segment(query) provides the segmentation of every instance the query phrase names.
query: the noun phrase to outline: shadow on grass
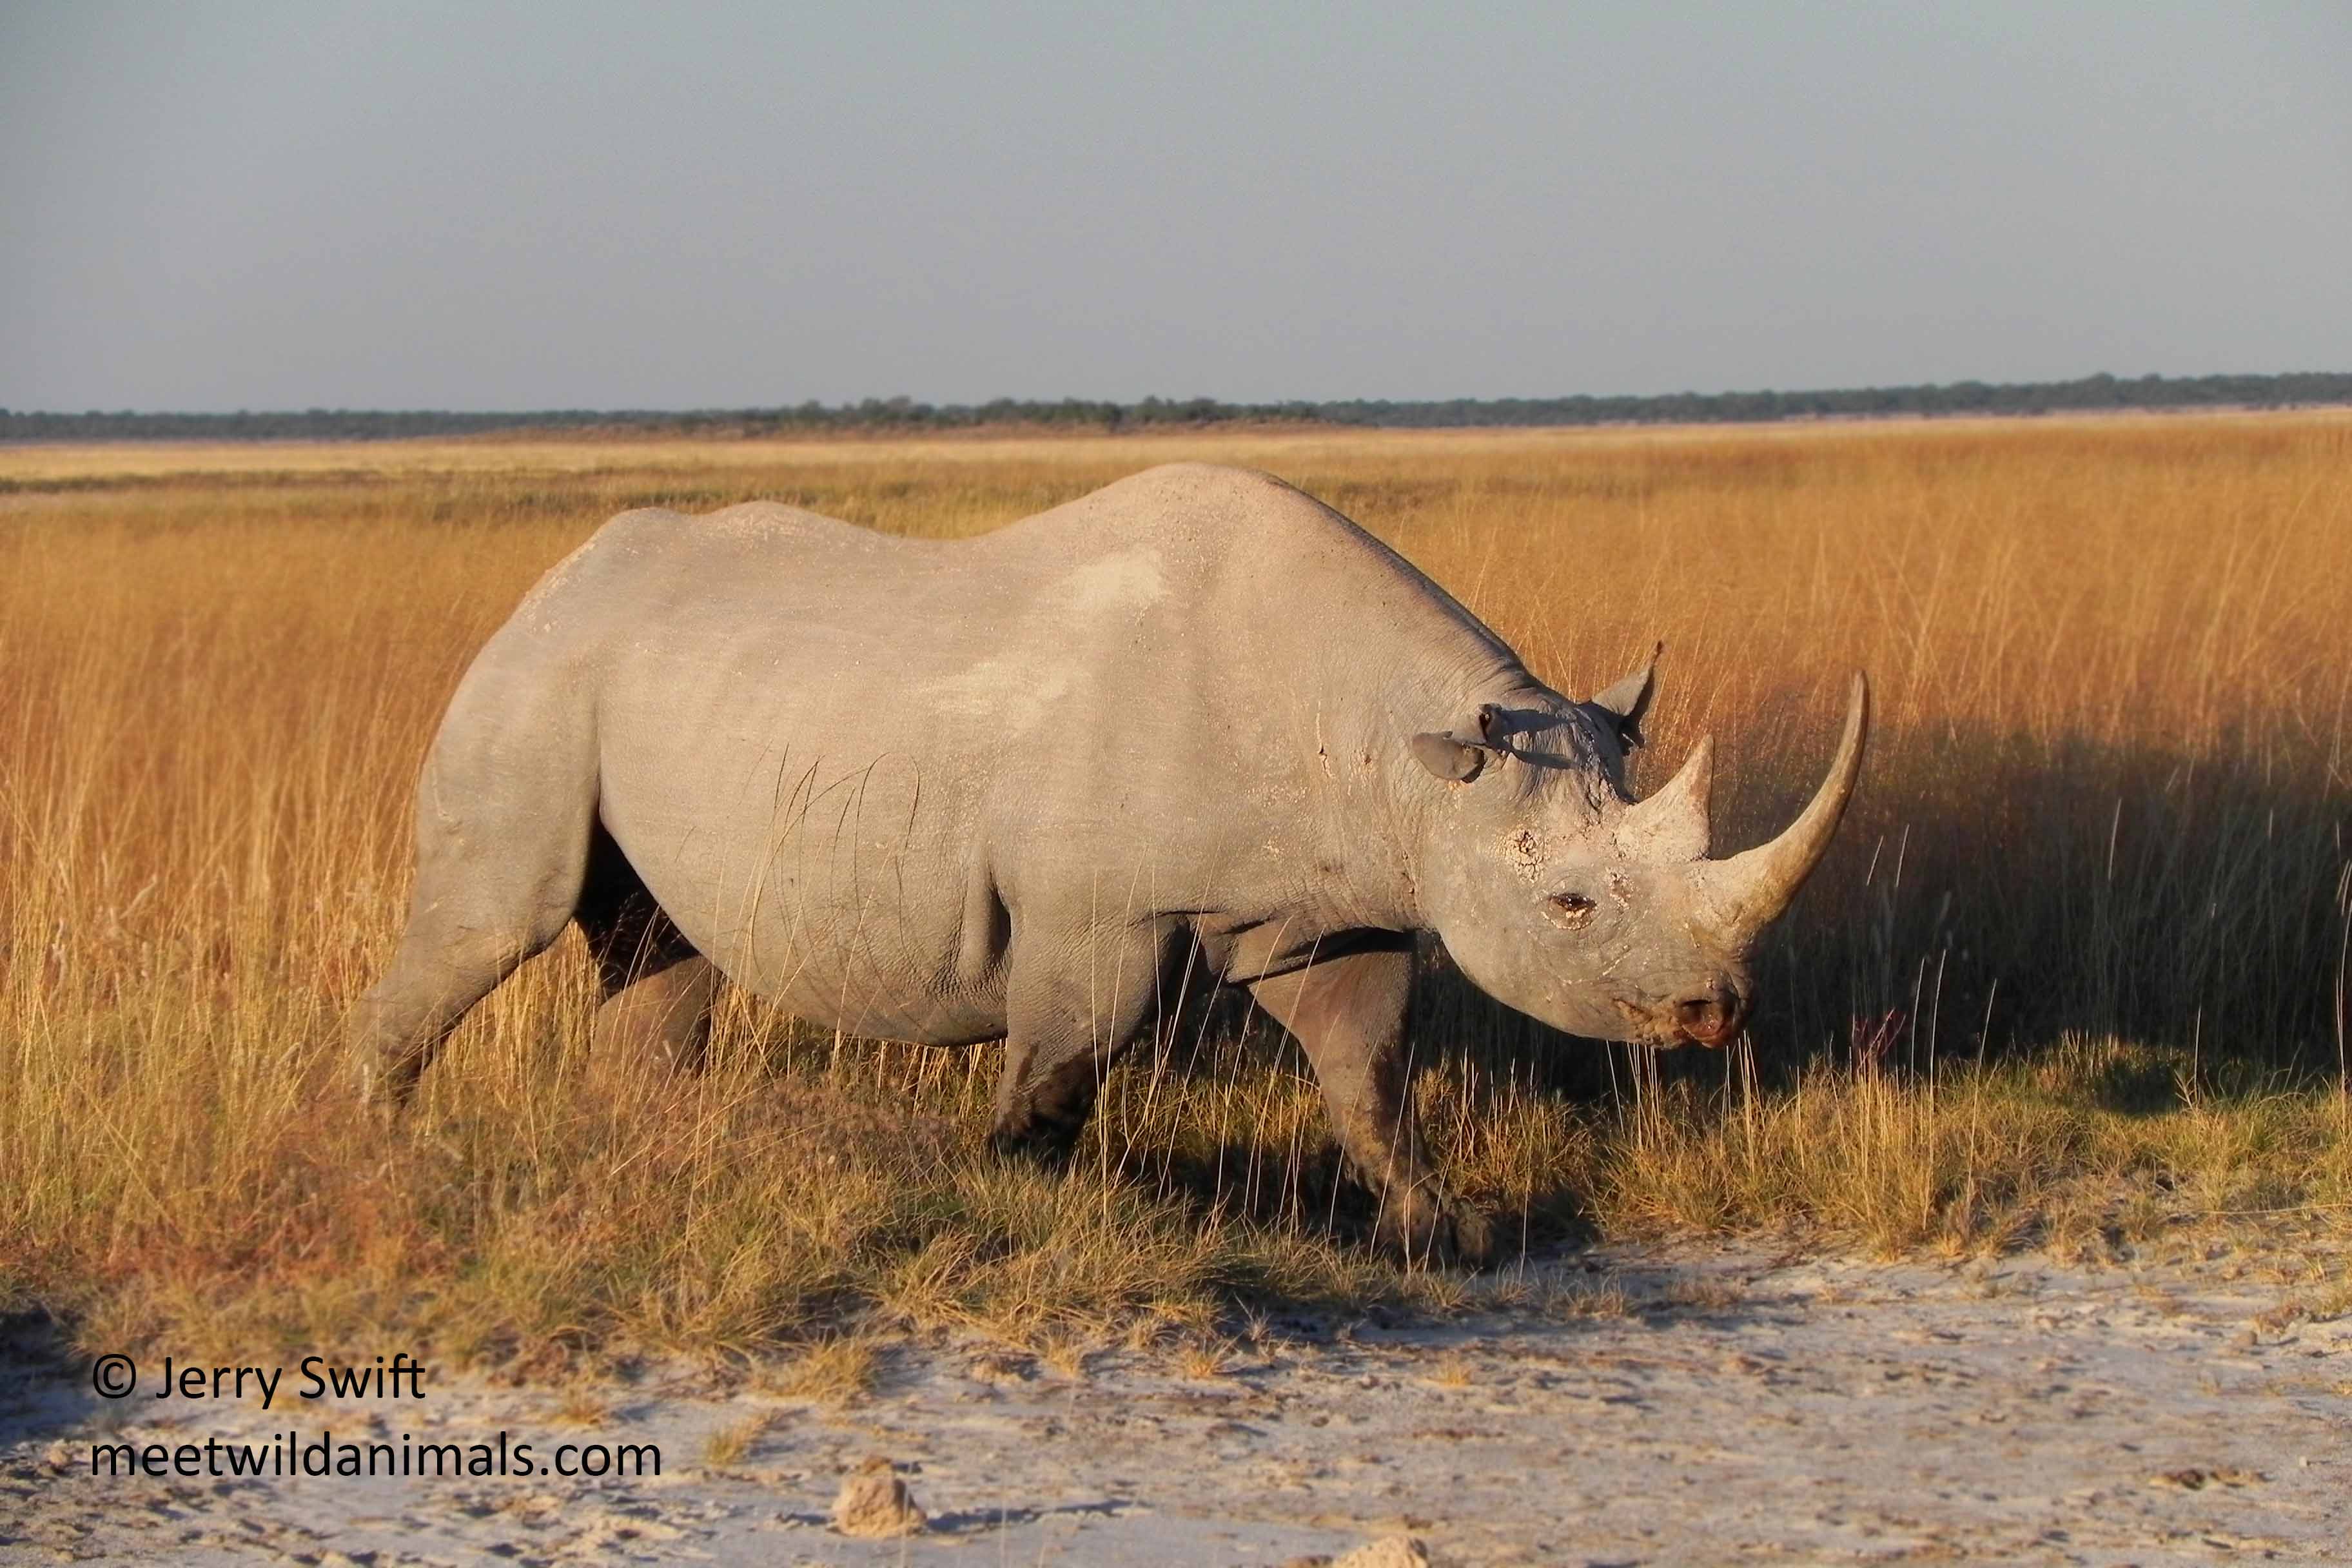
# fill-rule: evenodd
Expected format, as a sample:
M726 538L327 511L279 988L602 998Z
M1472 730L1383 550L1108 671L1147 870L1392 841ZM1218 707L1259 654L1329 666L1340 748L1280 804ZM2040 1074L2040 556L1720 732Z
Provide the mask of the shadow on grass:
M90 1361L73 1351L68 1325L38 1310L0 1314L0 1452L38 1444L85 1429L117 1406L93 1392ZM18 1484L48 1485L56 1482L38 1454L24 1451L0 1461L0 1495ZM11 1543L5 1522L11 1510L0 1505L0 1549Z

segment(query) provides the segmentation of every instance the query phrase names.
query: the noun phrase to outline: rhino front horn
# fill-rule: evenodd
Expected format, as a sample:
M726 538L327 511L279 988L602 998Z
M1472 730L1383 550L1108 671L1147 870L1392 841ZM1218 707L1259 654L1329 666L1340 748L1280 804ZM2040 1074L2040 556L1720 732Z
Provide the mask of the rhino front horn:
M1706 867L1704 875L1731 940L1744 945L1786 910L1824 854L1851 798L1859 774L1868 726L1869 697L1866 678L1857 671L1851 682L1848 710L1838 750L1825 780L1800 816L1781 835L1768 843Z

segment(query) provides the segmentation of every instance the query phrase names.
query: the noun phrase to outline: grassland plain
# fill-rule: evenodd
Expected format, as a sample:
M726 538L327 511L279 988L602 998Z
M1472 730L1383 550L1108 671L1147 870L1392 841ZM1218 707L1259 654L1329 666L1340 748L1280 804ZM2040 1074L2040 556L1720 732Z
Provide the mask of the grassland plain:
M2352 1110L2342 1089L2352 820L2352 416L2304 415L1624 432L1223 432L1168 437L800 442L469 441L330 446L17 447L0 451L0 1309L54 1312L87 1347L168 1343L187 1358L383 1342L533 1373L650 1351L714 1359L785 1351L795 1387L856 1390L888 1336L958 1325L1069 1355L1117 1340L1207 1354L1256 1301L1512 1300L1516 1276L1406 1275L1364 1252L1304 1068L1264 1026L1213 1011L1174 1052L1120 1069L1076 1168L1060 1177L992 1165L981 1147L991 1055L836 1039L730 998L707 1075L656 1084L584 1055L591 981L574 939L529 966L467 1023L410 1127L387 1134L357 1117L339 1076L341 1018L386 956L404 898L410 784L455 679L533 577L616 510L777 499L884 529L952 537L996 527L1155 461L1198 457L1271 468L1388 538L1498 628L1552 684L1582 694L1667 643L1644 788L1712 729L1723 841L1749 843L1786 819L1819 774L1847 669L1873 673L1880 713L1862 792L1833 853L1759 964L1765 1006L1733 1051L1653 1059L1550 1037L1452 982L1435 953L1420 1010L1425 1109L1458 1182L1523 1237L1783 1231L1875 1247L2098 1255L2259 1228L2285 1311L2346 1313L2352 1290L2294 1242L2352 1228Z

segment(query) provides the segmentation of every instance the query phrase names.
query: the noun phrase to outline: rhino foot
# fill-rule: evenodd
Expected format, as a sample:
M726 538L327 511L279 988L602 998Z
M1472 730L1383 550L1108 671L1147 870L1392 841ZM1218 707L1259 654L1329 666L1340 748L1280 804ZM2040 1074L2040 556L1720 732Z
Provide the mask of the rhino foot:
M388 1127L400 1122L415 1097L419 1073L397 1058L363 1049L353 1053L342 1074L364 1119L373 1125Z
M1416 1193L1405 1201L1385 1204L1374 1231L1374 1245L1401 1258L1408 1267L1444 1267L1483 1268L1492 1260L1495 1235L1490 1218L1481 1211L1448 1199Z
M1068 1166L1084 1125L1034 1121L1019 1130L995 1129L990 1133L989 1145L992 1153L999 1160L1024 1163L1055 1172Z

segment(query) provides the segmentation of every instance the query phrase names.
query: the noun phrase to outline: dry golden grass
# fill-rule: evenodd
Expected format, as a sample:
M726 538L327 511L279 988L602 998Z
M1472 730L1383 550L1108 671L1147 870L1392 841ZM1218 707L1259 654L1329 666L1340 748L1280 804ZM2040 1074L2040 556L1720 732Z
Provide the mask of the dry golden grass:
M869 1338L836 1337L822 1339L803 1347L787 1360L768 1362L761 1368L757 1384L763 1392L781 1396L813 1400L841 1406L856 1403L872 1392L881 1367L880 1344Z
M571 940L505 986L461 1031L412 1128L388 1136L360 1124L336 1079L341 1016L385 957L402 904L409 784L457 673L536 574L615 510L775 497L880 527L948 536L992 528L1159 459L1198 456L1270 467L1387 536L1491 621L1556 685L1585 692L1668 642L1649 783L1713 728L1726 841L1748 843L1785 820L1824 763L1843 672L1872 671L1880 716L1864 789L1836 852L1765 956L1752 1049L1663 1063L1559 1041L1434 974L1420 1009L1426 1112L1463 1184L1532 1241L1564 1229L1806 1228L1892 1248L2139 1245L2195 1216L2288 1209L2340 1226L2352 1204L2352 1115L2325 1080L2339 1069L2352 757L2352 421L2332 415L1697 432L1251 434L1108 439L813 443L447 442L366 447L22 448L0 451L0 1308L46 1306L108 1349L166 1335L178 1354L406 1341L549 1373L643 1347L732 1356L802 1341L813 1388L863 1388L877 1334L966 1325L1071 1364L1110 1339L1197 1347L1238 1292L1304 1300L1500 1300L1513 1286L1404 1276L1349 1244L1352 1210L1301 1065L1263 1030L1211 1019L1195 1043L1115 1079L1087 1152L1066 1177L993 1166L980 1151L991 1055L833 1040L730 998L706 1077L625 1094L583 1060L589 978ZM1607 1290L1559 1310L1623 1310Z
M705 1442L703 1455L705 1465L714 1468L727 1468L739 1464L748 1457L773 1423L773 1415L764 1413L751 1416L711 1433Z

